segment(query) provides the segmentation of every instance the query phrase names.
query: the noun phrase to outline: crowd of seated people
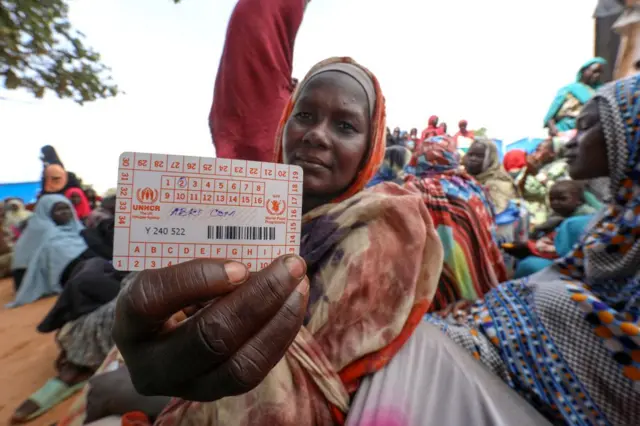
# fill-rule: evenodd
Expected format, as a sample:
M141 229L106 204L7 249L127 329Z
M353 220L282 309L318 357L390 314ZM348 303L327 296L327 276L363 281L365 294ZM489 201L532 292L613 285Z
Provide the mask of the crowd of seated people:
M64 169L53 147L47 145L43 150L43 190L31 212L20 199L7 199L0 206L3 234L0 243L0 271L3 277L10 276L14 284L15 298L7 307L16 308L48 296L58 295L56 303L38 326L39 333L55 332L60 351L56 364L58 375L50 380L19 407L13 417L13 422L23 422L36 417L81 388L102 362L113 342L107 341L100 350L101 336L94 337L95 346L91 346L91 336L83 333L87 316L112 301L117 295L122 281L127 274L116 272L111 264L113 253L115 198L112 191L99 198L91 188L81 189L79 180ZM104 329L91 327L94 331Z
M59 160L45 163L44 184L51 190L40 198L12 251L19 300L29 301L56 292L60 298L38 326L38 332L55 332L60 349L56 374L15 411L13 421L30 421L82 388L61 426L93 423L179 425L369 425L475 424L598 424L631 425L640 417L640 314L638 276L640 261L640 138L640 75L600 87L594 79L602 60L588 61L548 115L550 137L531 153L517 152L501 159L495 142L460 127L459 137L473 140L465 154L434 115L423 133L387 129L383 92L373 72L349 58L330 58L315 65L295 87L291 83L293 43L307 3L289 0L240 0L232 15L217 78L210 125L217 149L230 157L298 165L304 169L303 220L300 254L281 257L260 272L249 273L244 265L230 260L200 259L166 268L127 274L112 269L108 244L113 237L113 199L104 198L101 213L68 187L69 178ZM580 93L580 108L561 115L572 92ZM57 265L43 274L42 258ZM89 236L79 217L95 231Z

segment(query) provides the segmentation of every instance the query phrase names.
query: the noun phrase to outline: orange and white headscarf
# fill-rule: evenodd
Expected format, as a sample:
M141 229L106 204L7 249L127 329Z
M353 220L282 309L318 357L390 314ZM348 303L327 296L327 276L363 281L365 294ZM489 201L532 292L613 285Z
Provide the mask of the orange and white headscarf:
M383 162L386 148L386 125L385 102L378 80L369 70L349 57L333 57L318 63L308 72L304 79L299 85L285 108L276 134L275 155L275 162L283 163L283 136L284 130L302 90L313 77L324 72L335 71L344 73L352 77L361 84L367 96L369 103L370 125L370 143L366 161L354 180L344 193L332 201L339 202L349 198L361 191L375 175Z

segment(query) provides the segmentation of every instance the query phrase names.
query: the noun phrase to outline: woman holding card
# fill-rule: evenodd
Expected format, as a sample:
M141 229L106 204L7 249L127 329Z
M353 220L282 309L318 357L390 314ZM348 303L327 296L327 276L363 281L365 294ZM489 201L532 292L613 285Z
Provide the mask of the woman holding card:
M113 334L139 391L181 396L187 400L175 400L157 422L161 423L206 423L224 412L221 424L302 424L309 418L321 419L322 424L346 417L350 396L362 376L381 369L408 339L429 306L440 275L443 250L422 199L394 184L381 184L369 191L362 191L382 163L385 146L385 108L378 82L369 71L347 58L335 58L320 63L311 70L286 108L277 138L277 161L304 168L304 212L301 254L278 259L267 269L250 275L240 263L203 260L143 273L120 295ZM215 298L220 298L180 325L167 321L176 311ZM165 328L163 343L151 337L159 328ZM178 374L163 374L164 380L152 372L159 368ZM199 406L187 401L219 401ZM243 394L258 386L255 390L239 397L219 399L225 396Z
M225 425L264 424L295 425L316 424L321 425L344 424L352 407L351 400L365 377L380 371L400 352L407 341L421 346L436 329L420 323L436 292L443 261L443 249L428 212L420 196L389 182L362 191L381 164L384 155L385 121L384 101L377 80L368 70L348 58L333 58L316 65L302 82L286 108L277 135L277 161L297 165L304 169L304 212L300 256L281 257L261 272L249 273L243 265L234 262L202 259L163 269L143 271L119 296L113 334L137 389L145 394L178 396L155 421L160 425L220 424ZM175 313L187 309L195 314L185 321L179 321ZM499 392L509 392L504 385Z

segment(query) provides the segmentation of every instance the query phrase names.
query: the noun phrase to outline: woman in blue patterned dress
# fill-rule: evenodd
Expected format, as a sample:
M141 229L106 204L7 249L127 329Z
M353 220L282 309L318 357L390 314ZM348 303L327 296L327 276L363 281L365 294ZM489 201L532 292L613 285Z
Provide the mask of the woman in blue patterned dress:
M396 424L416 426L433 410L443 417L449 410L466 419L464 424L495 424L495 411L512 402L507 396L485 403L484 388L460 377L441 379L442 370L435 360L416 364L416 360L437 352L425 337L430 332L441 330L452 340L468 351L555 424L584 425L636 425L640 416L640 74L603 87L585 107L577 119L577 136L566 146L570 177L581 180L609 176L613 199L594 219L572 251L553 265L529 277L504 283L487 293L483 299L467 307L457 306L445 313L425 315L424 331L419 330L384 370L373 375L355 398L353 412L373 425L391 411L401 413L407 420ZM440 390L456 398L456 410L436 409L429 404L438 399ZM523 410L517 424L540 424ZM410 404L416 391L421 395L420 404ZM517 420L503 418L499 423L512 424ZM432 384L437 381L447 383L435 389ZM476 390L470 394L464 390L470 387ZM353 421L349 426L366 424ZM474 366L466 366L472 375ZM411 374L405 374L408 367L413 369ZM445 342L435 348L446 348Z

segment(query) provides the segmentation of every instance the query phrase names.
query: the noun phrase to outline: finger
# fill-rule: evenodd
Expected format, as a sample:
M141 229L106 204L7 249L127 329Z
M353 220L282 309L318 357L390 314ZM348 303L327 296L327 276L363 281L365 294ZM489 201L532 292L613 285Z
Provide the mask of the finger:
M299 331L305 317L309 295L309 283L306 277L298 286L275 316L231 358L211 373L199 377L184 388L184 399L199 401L213 401L224 397L242 394L251 390L261 383L266 376L283 357Z
M278 313L296 287L305 277L306 265L303 259L294 255L277 258L273 263L263 270L251 275L248 281L231 293L226 295L200 311L157 341L139 345L136 349L147 353L144 357L154 359L154 367L162 371L172 371L171 375L166 375L162 384L154 377L138 375L134 368L130 368L137 388L142 394L161 394L175 396L175 388L209 372L226 361ZM136 359L144 358L138 353Z
M270 320L275 316L298 285L304 280L306 272L306 265L303 259L294 255L277 259L268 267L252 276L249 283L237 292L226 297L218 303L214 303L213 309L204 310L195 323L209 347L214 354L234 353L262 328Z
M290 295L305 277L306 265L303 259L294 255L277 258L266 268L251 275L250 279L240 288L217 301L207 308L203 309L181 327L174 330L171 339L175 350L190 352L191 362L173 366L174 371L183 369L183 372L176 371L175 377L190 377L210 371L213 366L225 362L276 315L287 301Z
M142 271L130 285L122 290L117 302L116 313L116 321L112 332L117 343L123 339L135 337L141 334L157 330L175 313L188 306L218 297L231 291L248 278L248 272L245 266L240 263L209 259L200 259L160 269Z

